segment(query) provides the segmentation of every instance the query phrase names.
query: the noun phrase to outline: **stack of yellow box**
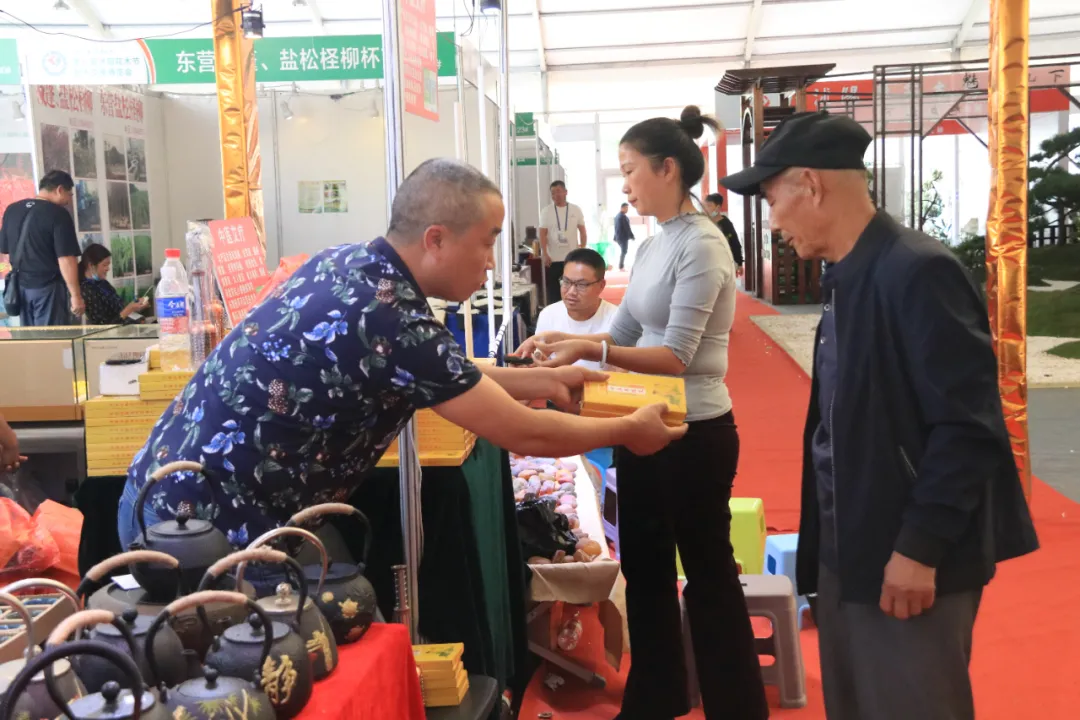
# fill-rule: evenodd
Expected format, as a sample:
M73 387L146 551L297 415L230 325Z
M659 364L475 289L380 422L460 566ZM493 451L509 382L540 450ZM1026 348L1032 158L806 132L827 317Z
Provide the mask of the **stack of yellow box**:
M420 676L425 707L459 706L469 689L468 676L462 662L464 646L460 643L452 644L418 645L413 646L414 657Z
M610 373L606 381L585 383L581 414L588 417L605 418L626 416L645 406L662 402L667 404L667 411L663 417L665 424L677 427L684 422L686 411L685 385L682 378L631 373Z
M169 401L143 399L129 396L119 397L98 396L85 402L83 406L86 440L88 476L95 477L125 475L134 456L144 445L155 423L169 405Z
M153 369L139 376L140 399L157 401L164 400L171 401L183 390L194 374L192 371L165 371L158 369Z
M459 466L468 458L475 446L476 435L442 418L429 408L416 412L418 450L422 466ZM394 440L378 463L379 467L397 466L398 454L397 440Z

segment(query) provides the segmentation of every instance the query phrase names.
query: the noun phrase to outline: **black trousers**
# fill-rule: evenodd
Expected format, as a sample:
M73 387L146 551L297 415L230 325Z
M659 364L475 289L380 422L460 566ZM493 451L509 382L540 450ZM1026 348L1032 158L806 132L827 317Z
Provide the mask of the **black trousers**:
M550 266L546 268L547 305L553 304L561 300L560 281L563 275L565 265L565 261L553 261Z
M40 327L73 325L75 321L70 310L70 297L66 285L61 279L41 288L21 288L21 294L22 310L20 320L22 327Z
M687 435L655 455L642 458L621 447L616 450L621 567L627 583L626 596L631 647L631 662L620 720L668 720L690 712L679 607L675 554L677 545L687 577L685 593L694 655L707 719L757 720L769 714L751 625L730 539L730 498L739 456L739 438L732 413L714 419L690 423Z

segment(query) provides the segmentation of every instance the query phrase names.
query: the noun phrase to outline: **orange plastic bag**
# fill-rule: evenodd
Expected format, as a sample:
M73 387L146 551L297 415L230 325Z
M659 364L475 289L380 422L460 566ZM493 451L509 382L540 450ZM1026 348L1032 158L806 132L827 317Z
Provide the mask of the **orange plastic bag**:
M259 305L267 298L279 287L287 281L296 270L309 260L309 256L305 253L280 259L279 265L271 275L266 284L260 289L252 307Z
M79 576L78 558L83 518L83 514L78 510L50 500L45 500L38 507L33 516L33 520L37 527L48 532L57 545L59 556L54 566L58 569L70 574Z
M60 555L59 547L49 531L38 525L27 511L14 501L6 498L0 498L0 580L14 573L38 572L48 569L58 562Z

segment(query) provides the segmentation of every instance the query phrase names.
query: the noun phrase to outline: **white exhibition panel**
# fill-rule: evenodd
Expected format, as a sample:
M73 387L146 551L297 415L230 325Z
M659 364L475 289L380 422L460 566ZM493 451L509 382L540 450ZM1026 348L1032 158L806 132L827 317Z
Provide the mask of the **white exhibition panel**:
M337 243L366 241L386 232L386 161L381 91L355 93L336 101L325 95L279 93L260 99L259 108L268 261L272 268L279 260L278 247L283 255L312 254ZM174 94L162 100L164 119L163 136L169 172L169 203L171 246L182 247L186 220L220 216L224 205L216 97ZM406 174L431 157L455 157L454 110L457 88L440 90L440 119L437 123L406 114L404 118L404 149ZM301 213L299 207L299 183L306 181L345 181L349 208L343 213ZM465 117L470 161L478 167L480 139L476 89L465 87ZM497 111L489 100L489 152L493 165L496 155ZM284 120L281 103L285 103L294 117ZM279 164L275 169L275 120L276 124L276 159Z

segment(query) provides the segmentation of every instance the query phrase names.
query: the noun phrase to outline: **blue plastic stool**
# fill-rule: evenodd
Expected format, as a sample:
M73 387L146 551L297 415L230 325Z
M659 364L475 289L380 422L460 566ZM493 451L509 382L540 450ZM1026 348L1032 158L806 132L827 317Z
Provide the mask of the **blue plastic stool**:
M798 533L788 534L771 535L766 538L764 574L783 575L789 578L794 586L796 582L796 553L798 541ZM805 614L809 612L809 603L806 595L799 595L796 599L796 606L799 628L802 629Z

